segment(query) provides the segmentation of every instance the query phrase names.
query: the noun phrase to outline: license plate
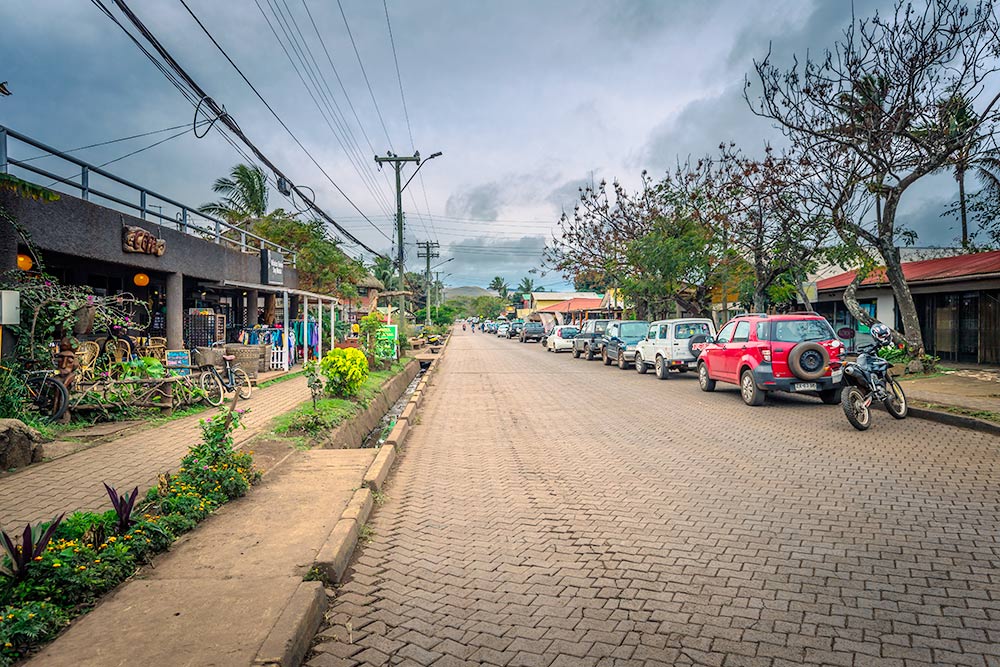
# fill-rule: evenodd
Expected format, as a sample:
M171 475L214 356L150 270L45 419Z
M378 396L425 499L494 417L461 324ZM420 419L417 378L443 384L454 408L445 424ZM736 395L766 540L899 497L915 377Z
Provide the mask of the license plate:
M818 385L815 383L797 383L793 388L794 391L815 391L818 389Z
M697 362L693 361L689 361L687 364L688 367L692 369L697 368Z

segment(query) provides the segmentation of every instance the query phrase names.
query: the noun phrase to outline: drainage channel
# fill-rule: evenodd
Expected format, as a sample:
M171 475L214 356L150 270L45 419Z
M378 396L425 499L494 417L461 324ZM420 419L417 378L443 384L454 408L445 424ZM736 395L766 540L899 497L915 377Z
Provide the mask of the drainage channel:
M426 372L426 369L422 367L406 388L403 393L382 418L378 426L369 433L359 446L362 448L370 448L382 446L415 390L417 385Z

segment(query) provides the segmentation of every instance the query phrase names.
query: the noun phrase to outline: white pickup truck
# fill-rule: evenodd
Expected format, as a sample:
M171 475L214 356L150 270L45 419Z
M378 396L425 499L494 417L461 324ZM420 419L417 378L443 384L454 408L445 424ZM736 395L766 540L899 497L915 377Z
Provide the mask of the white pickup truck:
M635 359L635 367L638 373L643 374L653 366L658 378L664 380L669 378L668 371L674 369L683 372L697 369L697 360L703 345L715 339L716 333L712 320L704 318L682 318L656 321L649 324L646 337L637 344Z

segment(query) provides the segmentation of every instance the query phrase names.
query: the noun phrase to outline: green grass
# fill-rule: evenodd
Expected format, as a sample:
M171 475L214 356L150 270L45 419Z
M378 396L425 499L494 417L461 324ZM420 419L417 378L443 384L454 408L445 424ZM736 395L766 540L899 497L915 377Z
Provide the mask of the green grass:
M330 398L322 398L317 402L315 411L311 401L305 403L293 410L275 418L273 422L272 431L275 435L285 438L306 436L313 437L342 423L367 407L380 391L383 384L403 370L409 360L405 358L387 370L372 372L363 385L358 395L352 399Z
M933 410L944 411L953 414L971 417L995 423L1000 423L1000 412L996 412L984 410L978 410L954 406L948 406L930 403L923 403L922 406Z
M257 385L258 388L264 388L293 379L300 376L304 375L304 371L299 371L291 372L262 382Z

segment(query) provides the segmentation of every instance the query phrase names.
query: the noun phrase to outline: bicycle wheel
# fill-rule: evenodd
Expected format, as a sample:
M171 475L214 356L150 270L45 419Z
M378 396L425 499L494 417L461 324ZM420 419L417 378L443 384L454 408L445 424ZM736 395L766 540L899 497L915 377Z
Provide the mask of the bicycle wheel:
M69 398L66 387L60 382L49 376L37 376L28 378L26 384L31 404L39 413L50 421L55 421L61 418L68 408Z
M221 382L217 375L210 371L204 371L199 378L199 385L205 393L205 401L213 406L220 406L223 400L223 387Z
M239 398L245 400L250 398L252 391L252 387L250 379L247 373L241 368L235 368L233 371L233 378L234 386L239 396Z

